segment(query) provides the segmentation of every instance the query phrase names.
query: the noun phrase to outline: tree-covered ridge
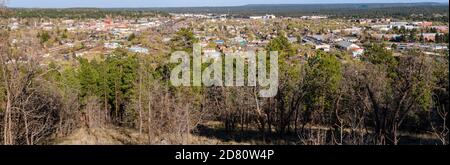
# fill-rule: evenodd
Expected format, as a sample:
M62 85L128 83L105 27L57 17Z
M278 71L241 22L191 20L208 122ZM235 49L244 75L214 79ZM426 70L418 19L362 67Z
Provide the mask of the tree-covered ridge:
M394 18L402 20L424 20L448 22L449 14L448 16L449 8L448 3L367 3L369 4L362 3L358 4L296 4L250 5L226 7L189 7L167 8L79 8L57 9L37 9L17 8L13 9L14 13L9 17L30 18L64 18L73 19L96 18L104 18L107 16L121 16L125 18L133 18L148 17L157 15L164 16L168 16L168 13L199 13L228 14L235 17L246 17L256 15L262 15L270 13L278 16L293 17L316 15L326 15L330 17L337 18Z
M12 13L8 15L1 15L6 16L20 18L55 18L78 19L85 19L90 18L95 19L108 17L115 17L120 16L124 18L134 18L149 17L153 17L158 15L163 16L167 16L168 14L164 12L148 10L142 10L138 11L132 10L123 10L107 9L85 8L58 9L37 9L15 8L17 9L12 9Z

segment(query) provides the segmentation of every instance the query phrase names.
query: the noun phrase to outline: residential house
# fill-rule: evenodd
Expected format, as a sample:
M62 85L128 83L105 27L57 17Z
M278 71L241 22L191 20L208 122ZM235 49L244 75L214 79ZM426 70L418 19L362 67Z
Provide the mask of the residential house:
M274 19L277 17L274 15L266 15L264 16L251 16L248 18L253 19Z
M133 47L129 48L129 51L132 52L137 53L148 54L149 52L150 51L146 48L145 48L138 46L132 46Z
M420 33L422 34L417 34L418 37L423 37L423 40L429 42L434 42L436 39L436 34L438 33Z
M114 42L111 43L107 42L109 43L104 43L104 47L108 49L116 49L122 46L118 43Z
M447 26L432 26L431 28L436 30L437 32L444 33L448 33L449 31L449 27Z
M345 41L351 42L354 43L358 41L358 38L354 37L343 37L342 40Z
M347 51L351 52L354 58L355 57L362 55L364 51L364 49L357 45L353 43L346 41L341 41L337 43L336 42L336 46L341 49Z
M413 22L412 24L416 26L427 27L432 26L432 22L422 21L424 22Z

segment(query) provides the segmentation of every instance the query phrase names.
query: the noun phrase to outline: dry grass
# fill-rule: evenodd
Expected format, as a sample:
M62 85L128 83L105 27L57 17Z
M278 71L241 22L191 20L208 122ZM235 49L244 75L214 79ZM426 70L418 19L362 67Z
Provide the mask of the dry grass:
M79 129L70 135L66 137L55 139L49 144L62 145L142 145L147 144L164 145L179 144L183 144L180 140L180 135L162 134L157 136L153 136L150 141L147 134L140 134L137 130L126 128L110 126L106 128L88 128L90 129L84 127ZM226 142L222 141L218 139L195 135L190 133L188 145L248 145L251 143L240 143L232 141Z
M195 145L243 145L266 144L302 144L297 137L286 139L277 139L277 137L267 137L269 141L263 141L258 131L256 130L247 130L244 135L238 132L225 133L220 122L208 122L203 124L205 127L190 134L188 142L186 140L187 138L182 135L177 135L164 133L152 134L150 139L147 133L140 134L137 130L134 129L112 126L101 128L81 128L79 129L69 136L62 138L53 140L50 144L63 145L143 145L147 144L162 145L180 145L184 144ZM419 134L401 133L401 137L408 139L414 139L426 142L427 141L434 141L437 139L429 134ZM308 126L309 129L327 131L331 128L316 126ZM348 133L347 128L344 132ZM370 135L371 131L368 132Z

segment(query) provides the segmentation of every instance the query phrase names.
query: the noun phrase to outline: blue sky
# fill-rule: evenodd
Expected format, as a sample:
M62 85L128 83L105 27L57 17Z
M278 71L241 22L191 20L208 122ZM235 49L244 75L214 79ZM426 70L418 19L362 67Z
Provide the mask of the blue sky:
M8 0L9 2L7 6L12 7L28 7L35 8L33 7L44 8L55 8L78 7L181 7L204 6L232 6L250 4L293 4L316 3L359 3L363 2L368 3L382 3L389 2L387 3L400 2L449 2L446 0L367 0L363 1L359 0Z

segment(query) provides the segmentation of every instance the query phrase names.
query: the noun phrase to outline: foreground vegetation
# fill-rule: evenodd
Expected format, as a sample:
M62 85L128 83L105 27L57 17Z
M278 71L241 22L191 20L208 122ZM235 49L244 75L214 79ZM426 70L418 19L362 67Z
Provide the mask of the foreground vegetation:
M20 47L3 42L1 48L1 116L3 120L0 131L2 135L1 141L5 144L43 144L50 138L69 135L78 128L93 128L115 126L136 129L139 134L149 139L162 138L169 144L192 144L191 134L211 136L212 131L218 140L226 136L241 138L251 135L262 143L325 144L394 144L417 143L421 140L411 141L411 135L426 134L434 139L432 144L448 144L448 128L446 122L449 105L448 100L448 55L444 57L435 57L427 56L419 52L411 51L408 55L395 57L381 45L373 44L361 59L353 59L344 54L332 54L318 51L314 56L302 59L293 58L295 51L285 37L274 38L267 46L267 50L280 52L280 84L277 96L272 98L259 98L256 94L258 87L175 87L170 84L170 70L175 65L167 63L169 54L162 53L149 56L144 56L119 49L99 59L90 60L79 58L72 64L58 64L40 65L38 49L41 45L37 38L29 39L30 45ZM171 45L161 45L163 49L186 50L191 49L191 45L178 43L192 43L196 41L189 30L180 30ZM9 41L8 31L2 30L2 41ZM214 128L207 124L212 121L219 121L222 126Z

